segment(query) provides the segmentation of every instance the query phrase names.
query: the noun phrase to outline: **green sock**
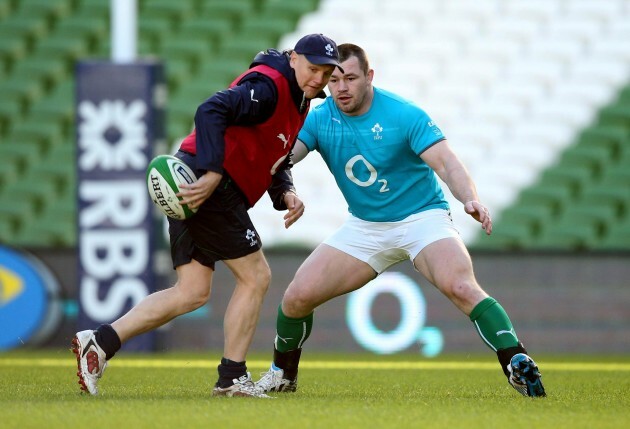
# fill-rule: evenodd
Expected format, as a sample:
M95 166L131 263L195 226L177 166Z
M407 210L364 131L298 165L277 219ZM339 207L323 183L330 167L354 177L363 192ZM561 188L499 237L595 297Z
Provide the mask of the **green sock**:
M480 302L472 311L469 317L474 324L481 338L491 349L495 351L512 347L518 346L519 342L511 322L507 314L503 308L495 299L488 297Z
M313 323L313 313L303 318L290 318L284 315L282 311L282 307L281 304L278 308L277 327L277 334L275 340L275 348L280 352L285 352L301 348L303 344L309 336L311 332Z

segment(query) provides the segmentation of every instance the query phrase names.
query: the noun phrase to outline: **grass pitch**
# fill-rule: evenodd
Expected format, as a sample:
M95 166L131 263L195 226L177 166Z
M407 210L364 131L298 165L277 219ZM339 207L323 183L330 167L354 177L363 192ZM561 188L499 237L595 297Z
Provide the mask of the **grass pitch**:
M296 393L276 394L273 400L246 398L212 398L210 392L215 381L219 353L191 353L138 355L123 353L112 360L100 384L101 395L94 397L79 393L74 355L68 351L21 351L0 353L0 428L57 428L80 427L117 429L134 428L270 428L274 427L309 428L533 428L630 428L630 356L536 356L548 394L547 398L535 399L522 397L508 385L492 354L473 356L443 356L433 360L411 355L388 356L304 353L301 366L299 388ZM248 366L254 377L268 368L270 355L255 354L249 357Z

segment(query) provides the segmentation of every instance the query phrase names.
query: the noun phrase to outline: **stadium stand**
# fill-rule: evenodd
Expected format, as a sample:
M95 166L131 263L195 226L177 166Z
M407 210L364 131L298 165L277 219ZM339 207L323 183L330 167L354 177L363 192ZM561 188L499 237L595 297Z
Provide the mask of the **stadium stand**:
M471 171L481 195L493 211L496 223L493 237L483 237L450 194L446 192L464 240L478 249L630 249L630 62L630 0L503 0L426 0L422 2L361 0L206 0L139 0L139 54L165 60L169 90L167 138L175 143L190 131L196 105L215 91L223 88L246 67L257 51L268 46L290 48L303 33L324 32L341 43L349 41L366 47L376 71L375 84L413 99L436 120ZM0 0L0 180L0 242L28 246L76 246L75 193L74 67L77 60L109 56L109 1L83 0ZM314 245L327 236L345 217L346 205L317 155L311 155L294 170L295 180L308 208L303 220L287 231L267 200L251 211L266 245Z
M43 247L54 246L71 247L76 245L76 216L74 70L76 62L82 59L109 57L111 43L109 35L110 2L93 0L1 0L0 5L0 155L3 166L0 176L0 242L20 246ZM233 0L229 2L218 0L199 1L195 0L139 0L139 55L161 57L166 65L169 94L169 140L176 142L190 131L196 106L215 91L223 88L245 69L255 54L263 48L275 46L282 34L293 30L300 15L315 8L315 1L295 2L288 0Z
M628 199L614 210L602 207L602 219L593 219L587 209L568 209L577 205L593 204L592 190L586 200L586 188L602 182L630 141L627 127L630 123L625 109L615 97L630 81L630 69L628 36L630 32L630 2L625 0L597 1L536 0L527 2L487 0L472 3L460 0L422 2L422 6L406 1L378 2L341 2L321 1L317 11L302 18L297 30L283 39L282 45L291 45L300 34L324 28L339 42L352 41L366 48L376 69L375 84L409 97L425 108L441 127L473 175L482 198L494 212L495 230L491 237L482 236L476 223L463 212L461 205L447 192L455 220L465 241L478 249L581 249L598 248L614 225L627 217ZM299 166L293 172L303 197L313 205L315 200L309 196L335 185L322 179L305 190ZM339 225L319 220L320 241ZM555 228L565 239L546 238ZM622 184L606 184L607 188L622 189ZM577 234L581 228L590 233Z

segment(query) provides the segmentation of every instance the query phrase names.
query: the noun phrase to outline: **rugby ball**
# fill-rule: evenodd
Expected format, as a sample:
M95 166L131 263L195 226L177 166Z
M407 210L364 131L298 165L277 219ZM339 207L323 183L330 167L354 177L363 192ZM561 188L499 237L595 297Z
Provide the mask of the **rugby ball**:
M194 183L197 179L193 171L182 160L170 155L160 155L151 160L148 166L146 175L148 191L153 202L165 215L174 219L183 220L189 218L195 214L198 209L192 209L185 205L180 204L180 197L175 196L180 190L179 185L186 183Z

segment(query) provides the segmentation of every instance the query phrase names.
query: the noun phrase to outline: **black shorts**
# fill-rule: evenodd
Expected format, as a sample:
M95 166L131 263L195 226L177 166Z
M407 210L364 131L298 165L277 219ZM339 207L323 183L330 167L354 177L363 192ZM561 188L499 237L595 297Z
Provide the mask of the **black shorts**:
M213 193L199 208L196 214L185 220L176 220L168 217L171 252L174 268L188 263L193 259L204 265L214 269L216 261L240 258L255 252L261 248L262 243L254 226L247 212L248 208L243 195L226 173ZM179 151L175 156L181 159L199 175L195 168L194 155Z

